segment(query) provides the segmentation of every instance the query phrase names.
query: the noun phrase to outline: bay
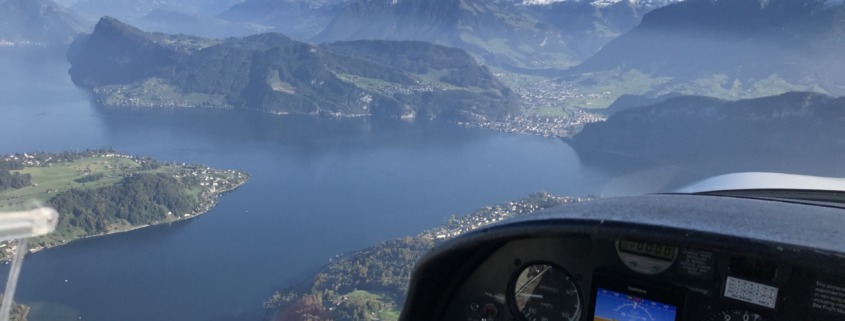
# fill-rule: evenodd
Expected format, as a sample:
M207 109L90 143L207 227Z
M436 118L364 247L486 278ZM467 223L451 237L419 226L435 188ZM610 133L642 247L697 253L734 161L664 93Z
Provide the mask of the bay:
M0 80L0 129L4 134L0 144L0 154L112 147L120 151L175 162L201 163L218 168L245 170L253 176L249 183L222 198L218 206L197 219L108 236L82 240L27 256L16 299L34 307L29 319L40 321L63 320L255 320L262 317L261 303L278 287L301 278L333 257L386 239L413 234L440 224L451 215L460 215L480 207L522 197L538 191L569 195L601 194L610 177L604 171L581 164L578 155L561 140L462 128L437 122L380 121L367 118L327 119L304 117L281 117L245 112L204 110L112 110L92 105L90 95L71 84L62 61L21 64L17 61L2 61L0 67L7 71Z

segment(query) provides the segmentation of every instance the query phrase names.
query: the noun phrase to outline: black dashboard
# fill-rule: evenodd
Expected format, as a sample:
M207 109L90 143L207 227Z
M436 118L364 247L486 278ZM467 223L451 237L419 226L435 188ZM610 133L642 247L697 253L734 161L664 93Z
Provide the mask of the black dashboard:
M417 266L400 320L454 320L469 321L510 320L527 321L584 320L607 321L728 321L845 320L845 210L832 206L784 201L693 195L655 195L640 197L602 200L565 206L473 232L440 246Z

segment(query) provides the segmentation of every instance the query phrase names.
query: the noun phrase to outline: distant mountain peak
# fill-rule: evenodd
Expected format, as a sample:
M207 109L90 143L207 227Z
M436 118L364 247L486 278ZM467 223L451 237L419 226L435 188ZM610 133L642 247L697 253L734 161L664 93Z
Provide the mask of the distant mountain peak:
M50 0L0 0L0 46L22 44L37 44L41 45L69 43L75 36L90 29L90 23L83 18Z
M137 28L127 24L113 17L107 16L103 16L97 23L94 28L92 35L123 35L137 38L150 39L152 34L143 31Z
M136 28L122 22L116 18L109 16L103 16L97 23L95 26L95 32L103 28L116 29L134 29L140 31Z

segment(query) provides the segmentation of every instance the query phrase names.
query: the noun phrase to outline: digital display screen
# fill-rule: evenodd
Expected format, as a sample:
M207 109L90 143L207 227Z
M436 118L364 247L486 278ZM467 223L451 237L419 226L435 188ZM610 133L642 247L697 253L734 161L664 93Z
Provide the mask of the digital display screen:
M619 241L619 250L627 253L641 255L653 258L669 261L673 261L677 249L676 247L651 243L646 243L627 241Z
M596 289L595 308L593 315L593 321L675 321L679 310L676 306L644 298L622 293L600 287Z
M724 296L735 299L771 308L775 308L778 294L778 288L754 282L744 280L732 277L727 277L725 287Z

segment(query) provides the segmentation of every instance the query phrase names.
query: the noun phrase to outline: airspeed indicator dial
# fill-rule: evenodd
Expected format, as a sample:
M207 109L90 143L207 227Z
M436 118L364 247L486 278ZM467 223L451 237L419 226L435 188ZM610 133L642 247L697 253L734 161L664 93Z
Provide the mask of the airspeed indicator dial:
M538 263L526 267L519 272L511 283L510 300L511 306L515 313L522 317L521 320L528 321L573 321L579 319L582 307L580 293L572 277L564 270L553 265L542 263Z

